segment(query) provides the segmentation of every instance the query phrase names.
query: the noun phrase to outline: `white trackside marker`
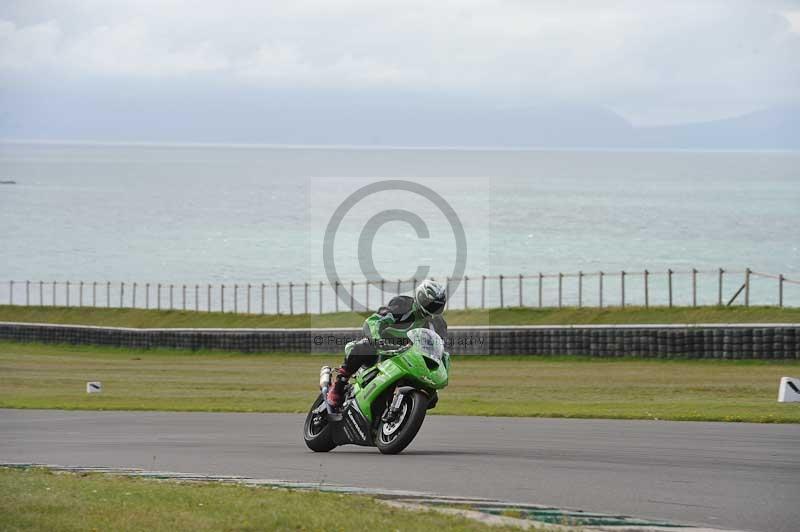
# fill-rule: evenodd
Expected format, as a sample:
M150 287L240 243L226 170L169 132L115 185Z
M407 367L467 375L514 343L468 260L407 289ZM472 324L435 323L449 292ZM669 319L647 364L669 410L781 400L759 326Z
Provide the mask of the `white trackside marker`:
M778 402L800 402L800 379L786 377L782 377L779 388Z
M98 393L102 392L102 383L98 381L92 381L86 383L86 392L91 394L92 393Z

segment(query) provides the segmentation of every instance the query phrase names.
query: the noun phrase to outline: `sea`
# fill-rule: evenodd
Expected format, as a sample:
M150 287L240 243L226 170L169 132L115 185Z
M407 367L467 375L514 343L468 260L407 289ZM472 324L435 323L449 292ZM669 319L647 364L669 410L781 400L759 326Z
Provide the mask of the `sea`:
M746 268L752 269L750 304L776 304L780 281L763 273L800 280L800 152L757 152L440 149L237 145L183 145L1 142L0 151L0 273L0 304L8 301L10 280L15 282L15 302L21 302L23 283L129 283L188 286L191 299L195 286L220 285L280 286L272 299L293 283L292 301L319 310L318 287L340 282L345 291L351 281L396 287L395 279L469 277L467 287L453 281L452 306L498 306L502 274L503 305L539 305L539 274L542 273L542 306L558 305L559 281L562 305L599 304L602 271L604 305L621 305L624 273L626 304L642 304L644 296L644 270L648 270L649 304L667 304L669 281L672 277L674 304L727 302L742 285ZM784 304L800 305L800 284L783 283ZM355 299L364 304L365 292L356 285ZM719 290L719 268L725 269L722 294ZM385 295L374 292L371 307ZM38 288L26 296L36 302ZM322 303L329 310L333 298Z

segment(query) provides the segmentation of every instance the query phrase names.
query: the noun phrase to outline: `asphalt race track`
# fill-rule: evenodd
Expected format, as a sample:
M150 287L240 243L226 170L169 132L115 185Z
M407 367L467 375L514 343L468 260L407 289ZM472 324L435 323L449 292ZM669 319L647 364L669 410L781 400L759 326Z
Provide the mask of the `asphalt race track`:
M345 447L324 455L309 452L302 441L302 416L287 414L241 414L0 410L0 462L32 462L64 465L119 466L190 473L220 474L431 492L444 495L484 497L668 520L679 523L758 531L794 531L800 529L800 425L737 424L643 421L528 419L430 416L415 441L401 456L383 456L371 448Z

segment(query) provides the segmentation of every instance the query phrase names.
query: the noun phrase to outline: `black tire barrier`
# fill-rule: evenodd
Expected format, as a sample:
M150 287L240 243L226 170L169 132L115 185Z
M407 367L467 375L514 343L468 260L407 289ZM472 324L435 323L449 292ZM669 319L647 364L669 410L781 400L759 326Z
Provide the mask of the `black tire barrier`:
M505 355L576 355L598 357L700 358L705 359L800 359L800 324L706 324L698 325L521 326L449 327L447 349L454 354ZM361 338L361 329L146 329L0 322L0 340L24 342L109 346L141 349L166 348L252 352L341 353L348 341Z

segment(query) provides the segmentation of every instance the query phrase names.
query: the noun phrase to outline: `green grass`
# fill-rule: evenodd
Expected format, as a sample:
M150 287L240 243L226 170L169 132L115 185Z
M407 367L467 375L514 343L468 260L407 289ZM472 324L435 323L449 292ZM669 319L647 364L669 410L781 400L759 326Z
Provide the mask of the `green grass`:
M668 307L584 308L512 308L481 310L454 310L445 312L449 325L530 325L669 323L762 323L767 322L800 323L800 308L740 307ZM367 314L345 312L316 315L259 315L130 309L18 306L0 305L0 321L98 325L142 328L157 327L246 328L359 327Z
M345 530L456 531L506 531L519 529L491 527L465 518L428 511L415 512L391 508L366 496L252 487L214 483L176 483L93 474L54 473L40 469L0 469L0 530L36 531L87 531L92 530L161 531L189 530L196 531L239 530L341 531Z
M440 403L432 413L467 415L776 422L800 423L800 404L777 404L777 389L781 375L800 375L800 361L607 359L572 357L454 357L450 386L442 392ZM252 354L166 350L142 350L7 343L0 343L0 408L29 408L201 411L305 412L315 395L320 365L340 363L336 355ZM98 379L104 383L103 394L85 394L85 382Z

